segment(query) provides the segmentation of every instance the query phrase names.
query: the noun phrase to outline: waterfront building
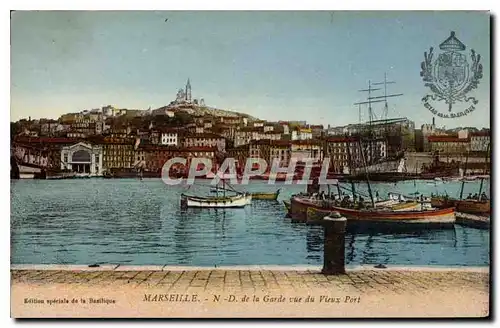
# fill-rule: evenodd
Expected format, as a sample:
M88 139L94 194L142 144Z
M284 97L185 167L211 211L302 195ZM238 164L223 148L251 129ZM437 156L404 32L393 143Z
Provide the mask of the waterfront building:
M178 148L169 146L161 145L145 144L143 145L141 144L138 149L141 153L141 155L144 154L145 167L145 171L156 172L160 173L162 168L164 164L167 160L180 154L177 152ZM142 161L142 155L141 158Z
M227 152L229 157L235 159L237 164L236 163L237 168L244 168L246 163L246 161L249 156L249 144L244 144L246 145L241 145L237 147L233 147L228 149Z
M341 137L328 137L326 140L327 145L326 147L327 151L327 155L330 159L330 168L338 173L342 173L351 168L356 167L361 167L362 163L361 154L359 146L359 138L351 136L343 136Z
M416 145L420 145L421 143L421 147L422 151L428 152L431 151L431 147L429 143L428 137L433 135L436 136L443 135L447 135L446 131L442 129L436 127L435 122L435 118L433 118L432 123L433 124L423 124L421 127L421 135L418 133L415 134Z
M43 146L35 144L26 144L22 145L17 143L11 150L12 155L17 159L18 163L27 164L47 168L49 163L47 151L45 150Z
M265 160L268 164L268 170L270 170L274 160L278 159L281 167L287 167L289 163L292 156L291 153L291 144L289 141L277 140L264 139L260 140L252 140L248 146L248 156L251 158L260 158Z
M38 137L34 138L30 137L21 136L14 138L12 146L17 159L20 163L30 164L57 171L61 169L61 151L62 147L74 144L79 141L71 138L59 137Z
M303 162L307 160L311 160L311 159L315 162L319 162L322 158L323 153L323 149L321 141L317 140L307 139L309 140L292 140L290 144L290 159L293 159L298 162Z
M269 158L270 154L269 150L270 146L270 140L251 140L249 144L249 157L252 158L260 158L265 159Z
M470 138L459 138L458 135L432 135L427 137L430 147L430 151L434 152L436 151L440 153L440 155L456 155L465 154L469 148Z
M110 171L114 171L127 170L133 167L134 159L134 147L135 139L129 138L122 138L114 136L108 136L104 138L102 143L103 155L103 169Z
M490 138L490 133L489 129L484 131L474 132L470 134L470 150L476 152L484 152L488 151L488 147L491 141Z
M277 159L279 162L280 167L288 167L290 160L292 156L291 149L291 142L283 140L270 140L269 155L269 165L272 165L273 161Z
M68 146L63 146L61 150L61 170L68 170L76 173L80 175L95 176L101 176L103 172L103 152L101 146L83 142L81 142Z
M186 165L179 163L174 163L171 168L176 171L187 173L190 163L194 157L205 158L211 160L215 158L216 147L202 147L198 146L192 147L178 147L159 145L145 144L147 145L140 145L138 148L144 152L145 162L145 171L161 173L163 166L169 159L177 157L186 159Z
M146 159L146 151L144 150L145 149L140 147L135 150L133 167L136 168L143 168L145 167Z
M388 155L388 141L384 138L380 137L378 138L362 139L361 146L362 144L363 150L364 160L367 165L378 163L387 159Z

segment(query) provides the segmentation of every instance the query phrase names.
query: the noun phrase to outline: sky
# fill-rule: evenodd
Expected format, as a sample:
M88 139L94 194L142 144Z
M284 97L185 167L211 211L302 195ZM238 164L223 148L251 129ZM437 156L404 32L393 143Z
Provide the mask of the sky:
M110 104L120 108L139 109L156 108L166 105L175 98L177 90L191 80L193 98L204 98L207 105L246 113L265 120L305 120L312 124L339 126L359 122L358 107L354 103L366 100L367 93L357 90L368 88L368 82L382 82L386 72L388 80L397 82L388 86L388 93L403 93L401 97L390 97L388 117L408 117L418 126L432 121L433 114L423 106L421 99L431 91L424 86L420 73L424 53L434 46L435 58L440 54L439 45L454 31L467 48L463 53L470 63L470 50L474 49L481 57L483 76L477 89L468 93L479 101L474 112L462 118L448 119L436 118L436 125L450 127L465 126L490 127L490 15L485 12L381 12L287 11L270 12L136 11L16 12L11 14L11 122L23 118L56 118L65 113L97 108ZM383 103L373 104L375 118L382 118ZM368 120L368 111L365 105L362 109L362 121ZM382 96L384 91L374 91L373 96ZM454 109L469 107L459 102ZM447 111L442 103L435 107Z

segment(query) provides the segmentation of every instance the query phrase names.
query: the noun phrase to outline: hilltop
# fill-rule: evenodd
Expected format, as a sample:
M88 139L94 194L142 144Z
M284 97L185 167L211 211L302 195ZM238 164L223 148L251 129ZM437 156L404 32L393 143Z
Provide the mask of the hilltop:
M255 121L259 119L248 114L229 110L220 109L212 107L207 106L203 106L192 104L187 105L180 105L174 106L170 105L161 107L152 111L152 114L171 112L173 113L180 112L184 112L193 116L205 116L209 115L219 117L223 116L230 117L242 117L246 118L251 121Z

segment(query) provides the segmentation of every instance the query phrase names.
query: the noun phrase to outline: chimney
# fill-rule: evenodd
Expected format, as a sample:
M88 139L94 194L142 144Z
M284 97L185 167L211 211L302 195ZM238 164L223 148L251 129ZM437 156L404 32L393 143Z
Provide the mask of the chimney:
M435 126L435 117L433 117L432 120L432 125Z

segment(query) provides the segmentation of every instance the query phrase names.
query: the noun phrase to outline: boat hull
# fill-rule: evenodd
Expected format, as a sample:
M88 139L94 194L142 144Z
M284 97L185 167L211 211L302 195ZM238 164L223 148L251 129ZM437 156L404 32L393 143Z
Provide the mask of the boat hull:
M491 206L490 201L481 201L465 199L463 200L447 199L440 197L433 197L431 200L432 207L439 208L455 207L457 211L470 214L489 214L491 211Z
M277 192L275 193L252 193L252 200L277 200L279 193Z
M181 197L181 206L185 208L241 208L251 204L252 196L248 194L243 194L235 196L221 197L200 197L190 196L182 194Z
M472 214L488 214L491 212L491 208L490 201L465 200L461 200L456 202L456 208L458 212L460 212Z
M320 204L293 197L291 200L290 213L292 219L306 222L312 224L317 223L332 212L337 212L346 217L348 226L364 225L385 226L395 226L393 225L404 226L434 227L453 227L455 222L455 212L453 208L421 211L415 210L391 211L393 210L363 210L351 209L334 206L325 207Z

